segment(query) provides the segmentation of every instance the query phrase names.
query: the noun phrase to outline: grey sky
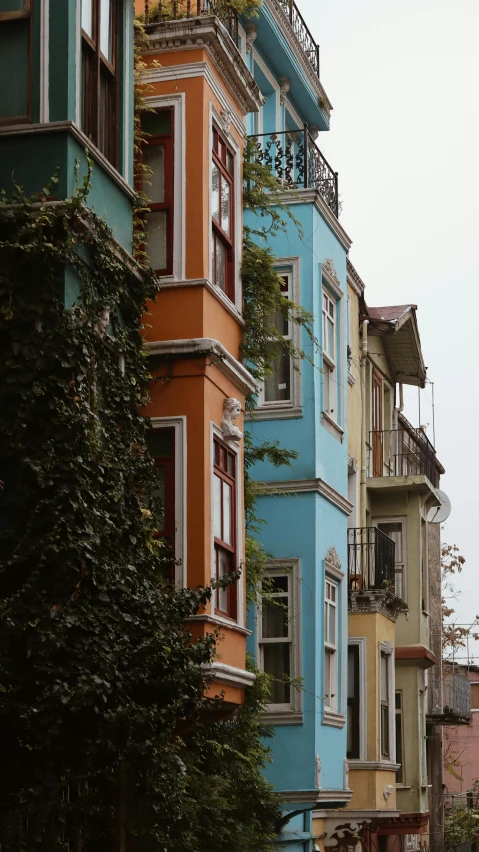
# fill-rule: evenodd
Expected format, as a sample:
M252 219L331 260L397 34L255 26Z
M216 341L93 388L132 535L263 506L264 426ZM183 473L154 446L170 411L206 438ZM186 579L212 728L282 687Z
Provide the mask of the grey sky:
M443 533L444 540L457 543L468 561L457 585L464 592L455 606L459 621L470 621L479 610L478 560L479 522L475 490L478 417L477 375L479 356L479 255L477 245L479 216L479 53L479 0L296 0L321 50L321 80L334 106L330 132L319 136L318 143L334 169L338 171L343 208L341 220L353 242L350 257L366 285L369 305L417 303L418 319L428 378L435 383L436 448L447 472L441 482L452 503L452 513ZM431 423L428 433L432 437L431 387L421 394L421 423ZM415 426L419 425L417 393L409 394L406 414Z

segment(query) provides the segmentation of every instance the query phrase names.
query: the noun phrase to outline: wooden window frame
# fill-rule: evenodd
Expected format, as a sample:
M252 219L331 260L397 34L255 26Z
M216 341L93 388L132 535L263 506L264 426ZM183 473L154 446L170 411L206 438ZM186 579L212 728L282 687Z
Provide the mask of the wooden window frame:
M0 118L0 126L16 124L30 123L31 119L32 89L32 17L31 0L24 0L24 9L0 12L0 25L23 20L29 21L28 32L28 58L27 81L27 113L24 115Z
M215 123L213 123L212 162L220 171L219 201L221 214L221 189L222 181L226 180L230 187L230 236L223 230L220 223L215 219L211 209L212 245L212 282L221 289L220 285L216 284L217 274L216 276L217 242L219 241L226 247L225 294L234 304L235 300L235 183L234 175L235 165L235 153L222 134ZM228 171L226 160L229 153L232 164L231 171ZM220 143L224 146L225 158L224 163L220 152Z
M82 94L81 117L82 129L111 164L116 168L118 164L118 98L119 86L118 73L120 65L118 54L118 0L110 0L112 15L112 63L101 51L101 0L91 0L92 8L92 27L93 31L91 36L81 29ZM111 100L112 110L106 109L105 142L101 142L101 85L104 78L108 78L107 86L110 94L114 91Z
M164 153L164 202L148 202L148 209L152 212L167 212L166 259L166 266L162 269L154 269L156 274L164 276L173 274L174 226L174 185L175 181L174 166L174 158L175 110L170 106L163 109L159 108L154 110L156 113L169 112L171 121L169 134L157 134L149 136L145 142L145 147L163 145ZM148 187L144 187L144 191L148 196ZM145 248L147 252L147 244Z
M174 428L166 426L162 428L155 428L153 431L155 435L161 432L170 434L172 439L171 452L169 455L165 455L153 454L155 468L163 468L165 472L164 528L156 533L156 537L167 540L171 549L173 556L173 561L167 565L167 576L171 583L175 581L175 565L174 560L176 557L175 547L176 531L176 472L175 468L176 452L176 437Z
M232 544L227 543L224 539L214 536L214 579L219 580L219 556L221 552L227 553L229 573L237 569L237 550L237 502L236 495L238 464L238 458L236 454L218 439L213 437L213 476L219 478L222 482L231 486L231 538ZM227 590L227 611L220 609L218 588L215 590L214 603L215 614L237 621L238 615L238 582L228 584ZM224 531L223 500L223 487L221 487L221 499L220 503L221 521L221 530ZM228 456L233 459L234 471L233 475L228 472ZM222 465L222 454L226 461ZM212 505L212 514L215 509Z
M360 696L361 692L360 687L360 646L357 644L348 644L348 673L349 671L349 655L351 654L354 658L353 666L354 668L354 684L355 688L353 696L349 696L349 683L348 686L347 703L348 713L347 717L348 729L352 735L351 750L347 751L347 760L360 759L361 749L361 720L360 713L361 707ZM350 726L349 713L350 706L354 717L354 724Z

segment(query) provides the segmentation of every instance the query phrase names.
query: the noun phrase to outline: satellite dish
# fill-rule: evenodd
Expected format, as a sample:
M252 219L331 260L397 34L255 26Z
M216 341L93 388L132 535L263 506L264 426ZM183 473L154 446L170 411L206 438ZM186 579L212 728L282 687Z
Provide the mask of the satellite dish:
M427 517L427 521L430 523L441 523L447 520L451 512L451 503L447 495L442 491L438 490L437 492L440 500L440 505L432 507L429 511Z

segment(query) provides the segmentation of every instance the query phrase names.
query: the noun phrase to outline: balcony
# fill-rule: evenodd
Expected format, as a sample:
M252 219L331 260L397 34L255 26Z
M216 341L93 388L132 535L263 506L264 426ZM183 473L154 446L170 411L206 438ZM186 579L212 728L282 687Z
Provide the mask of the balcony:
M400 428L392 430L372 431L369 437L369 463L368 468L369 476L376 477L388 476L393 477L425 475L435 488L439 488L440 467L435 450L422 428L416 429L409 424Z
M288 19L291 27L302 51L318 78L320 73L319 54L319 46L315 41L304 20L294 0L278 0L277 4Z
M378 589L395 591L395 542L385 534L375 527L348 529L348 587L350 591L357 591Z
M143 17L145 26L164 23L175 20L205 16L216 16L224 26L237 47L239 43L238 26L238 14L223 0L143 0Z
M431 708L428 713L428 721L433 724L444 725L470 724L472 718L471 703L471 684L467 676L457 671L451 666L447 666L432 667L431 674L430 687L432 695Z
M302 129L283 131L271 134L260 134L250 137L256 146L255 156L257 162L270 167L271 171L280 181L286 189L316 189L337 219L339 214L338 173L333 170L317 146L306 124Z

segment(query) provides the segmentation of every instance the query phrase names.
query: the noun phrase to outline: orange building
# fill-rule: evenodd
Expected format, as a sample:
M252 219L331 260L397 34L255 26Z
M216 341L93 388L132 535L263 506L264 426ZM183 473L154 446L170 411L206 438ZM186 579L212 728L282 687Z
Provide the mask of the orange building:
M160 291L147 319L146 344L154 377L151 388L151 402L146 412L154 428L152 446L160 474L165 505L164 532L175 550L175 582L190 587L205 584L243 566L244 559L243 460L243 417L245 396L255 388L252 378L239 359L243 332L241 268L242 254L242 169L246 113L257 110L263 99L237 48L234 17L222 23L214 15L197 15L196 3L176 3L175 20L147 23L144 55L147 111L143 117L147 138L142 161L152 169L151 185L146 188L151 202L147 220L149 260L161 279ZM225 700L233 705L243 703L245 687L255 678L245 670L246 636L245 573L227 589L218 589L206 611L193 617L189 626L194 637L221 628L217 659L213 666L214 681L210 696L224 690Z

